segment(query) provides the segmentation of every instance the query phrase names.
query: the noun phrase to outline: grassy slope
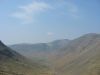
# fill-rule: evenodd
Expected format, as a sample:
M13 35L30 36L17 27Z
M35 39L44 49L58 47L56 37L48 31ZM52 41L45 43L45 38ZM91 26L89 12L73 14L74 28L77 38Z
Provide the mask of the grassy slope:
M10 59L8 60L7 60L4 62L0 64L0 73L2 73L2 70L4 75L8 75L12 74L11 75L16 74L20 75L18 74L27 75L39 75L43 73L48 73L48 71L49 71L47 67L36 63L33 63L32 65L28 63L24 62L15 61L15 60Z

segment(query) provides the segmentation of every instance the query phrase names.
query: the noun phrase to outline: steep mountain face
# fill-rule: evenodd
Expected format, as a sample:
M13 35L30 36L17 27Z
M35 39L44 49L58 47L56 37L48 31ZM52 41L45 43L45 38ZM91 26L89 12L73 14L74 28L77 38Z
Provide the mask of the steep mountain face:
M49 43L45 43L33 44L20 44L12 45L9 47L16 51L24 55L25 56L30 57L28 58L41 57L46 58L48 55L53 53L57 50L62 48L66 45L68 44L69 40L65 39L61 40L57 40Z
M5 60L11 58L9 59L20 60L21 58L25 58L16 52L7 47L0 41L0 60Z
M57 73L57 75L100 75L100 36L99 34L95 34L91 33L93 34L87 34L81 37L71 41L67 46L66 44L66 47L60 50L59 51L56 55L50 57L50 58L54 65L55 70Z
M24 57L18 53L12 50L6 46L0 41L0 75L39 75L43 74L44 75L49 75L47 74L52 75L48 73L51 73L50 69L48 67L37 62L32 62Z

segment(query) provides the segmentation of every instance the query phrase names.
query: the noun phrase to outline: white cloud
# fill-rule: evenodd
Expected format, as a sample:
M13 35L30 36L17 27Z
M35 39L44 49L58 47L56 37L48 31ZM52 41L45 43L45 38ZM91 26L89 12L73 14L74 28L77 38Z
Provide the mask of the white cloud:
M19 10L12 14L13 16L14 17L20 20L24 23L30 23L34 21L35 20L35 16L40 13L52 8L50 5L44 2L37 2L35 1L27 5L21 6L20 5Z
M36 21L38 14L42 13L50 9L54 8L54 10L60 10L60 13L64 13L72 17L77 18L79 17L79 10L77 6L78 5L76 5L73 3L68 1L64 1L64 0L59 2L52 5L49 5L48 3L41 1L43 2L37 1L36 0L34 1L33 2L26 5L20 6L17 11L12 14L12 16L20 21L25 24L28 24ZM64 11L61 10L64 8ZM58 9L55 9L56 8Z
M54 33L52 32L48 32L47 35L50 36L54 35Z

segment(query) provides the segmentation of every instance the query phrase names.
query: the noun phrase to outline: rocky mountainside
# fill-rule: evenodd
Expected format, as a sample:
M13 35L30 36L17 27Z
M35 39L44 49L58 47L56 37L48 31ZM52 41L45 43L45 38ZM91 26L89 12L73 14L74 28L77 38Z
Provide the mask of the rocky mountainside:
M25 58L25 57L14 51L5 45L0 41L0 75L42 75L40 74L46 75L50 75L51 72L49 68L45 65L43 65L37 62L33 62Z

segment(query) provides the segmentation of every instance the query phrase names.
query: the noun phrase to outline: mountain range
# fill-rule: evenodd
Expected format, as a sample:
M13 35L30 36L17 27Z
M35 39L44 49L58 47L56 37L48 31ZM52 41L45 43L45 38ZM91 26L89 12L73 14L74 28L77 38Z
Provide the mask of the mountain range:
M43 58L43 57L47 57L47 61L48 59L50 66L51 64L52 69L55 73L55 75L100 75L100 34L92 33L88 33L90 34L86 34L80 37L73 40L60 40L49 43L33 44L29 45L25 44L20 45L22 44L15 45L9 46L16 51L17 51L26 56L32 58L36 55L36 57L40 57L39 56ZM30 57L29 55L30 53Z
M12 45L11 48L4 45L0 40L0 75L100 75L100 34L93 33L89 33L82 36L73 40L69 40L63 39L65 40L59 40L52 42L48 43L32 44L26 44ZM36 60L35 55L37 55L37 59L47 57L46 61L48 61L46 64L44 60L42 61L40 61ZM31 51L30 56L26 53L29 51ZM14 47L16 46L16 48L11 50L12 46ZM23 48L23 50L17 49L20 48L20 47ZM25 49L27 50L24 51L24 48ZM20 46L24 46L25 47L22 47ZM39 55L40 54L42 55ZM29 58L31 59L28 59Z
M10 45L9 47L16 51L29 58L33 58L32 59L36 57L39 58L39 57L44 58L49 57L47 56L53 53L59 49L63 49L62 48L66 46L64 45L67 45L70 40L66 39L62 39L64 40L56 40L52 42L46 43L30 44L20 44Z

